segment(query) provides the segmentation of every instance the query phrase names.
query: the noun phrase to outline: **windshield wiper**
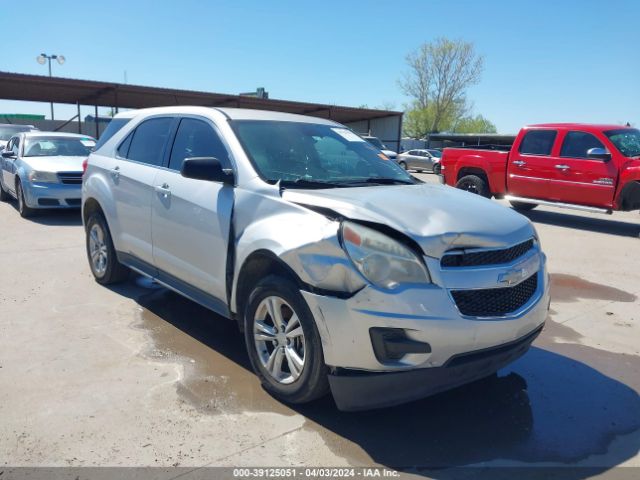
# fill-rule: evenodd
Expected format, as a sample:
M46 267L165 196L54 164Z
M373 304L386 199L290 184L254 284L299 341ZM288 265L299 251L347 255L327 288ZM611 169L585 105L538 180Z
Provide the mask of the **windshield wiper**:
M343 184L348 185L361 185L365 184L376 185L414 185L418 182L411 180L406 180L400 179L369 177L371 178L362 179L346 182Z
M285 188L289 187L296 188L329 188L341 187L345 185L344 184L336 182L317 180L302 178L298 178L294 180L283 180L279 181L281 188Z

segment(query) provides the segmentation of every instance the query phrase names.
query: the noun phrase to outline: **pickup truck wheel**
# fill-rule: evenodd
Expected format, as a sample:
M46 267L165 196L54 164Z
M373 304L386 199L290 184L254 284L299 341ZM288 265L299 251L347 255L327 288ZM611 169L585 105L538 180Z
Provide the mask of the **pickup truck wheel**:
M476 175L466 175L459 180L456 184L456 188L464 190L473 193L477 194L486 198L491 198L491 193L489 187L486 181L482 178Z
M407 166L406 162L402 161L401 161L397 163L399 164L399 166L403 168L405 170L407 170Z
M104 217L98 213L93 213L88 219L86 227L86 249L91 270L94 277L97 282L104 285L116 283L120 282L126 279L129 273L129 269L117 261L117 257L110 233Z
M248 306L245 311L245 340L252 366L267 391L280 400L290 403L307 403L328 393L328 370L324 362L321 341L313 316L295 284L289 280L279 276L271 275L260 281L249 296Z
M529 211L537 207L539 205L532 203L527 203L514 201L510 201L511 206L516 210L521 211Z

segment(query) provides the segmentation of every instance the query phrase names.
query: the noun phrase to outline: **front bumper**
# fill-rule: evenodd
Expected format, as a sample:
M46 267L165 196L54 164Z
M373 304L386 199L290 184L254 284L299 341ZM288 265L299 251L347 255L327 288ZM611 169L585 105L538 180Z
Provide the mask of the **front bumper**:
M81 205L81 184L46 183L30 182L23 182L23 189L27 206L31 208L79 208Z
M391 373L379 373L340 369L329 375L330 385L335 402L340 410L351 411L387 407L430 396L491 375L526 353L533 341L541 331L544 325L540 325L532 332L514 341L495 347L454 356L442 367L427 368Z
M487 268L473 268L457 274L429 265L434 284L392 292L383 291L368 285L348 299L301 291L314 316L322 342L325 362L335 374L331 378L331 385L340 409L354 409L390 405L422 397L491 374L526 351L530 342L512 355L499 355L487 365L483 363L460 370L450 368L452 359L474 352L484 351L516 342L539 330L547 318L549 306L549 283L544 254L537 249L532 254L517 260L513 265ZM537 272L537 288L530 300L519 310L505 317L485 318L468 317L461 314L451 296L450 288L489 288L490 284L483 284L483 279L495 281L502 272L515 266L525 266L529 272ZM401 329L408 341L429 346L422 351L407 354L398 359L381 359L376 354L372 340L372 329Z

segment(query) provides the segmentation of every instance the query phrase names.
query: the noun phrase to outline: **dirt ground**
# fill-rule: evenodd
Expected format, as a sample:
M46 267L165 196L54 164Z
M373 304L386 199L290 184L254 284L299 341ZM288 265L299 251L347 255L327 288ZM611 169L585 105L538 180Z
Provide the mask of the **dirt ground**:
M354 414L338 412L330 398L296 408L280 404L264 392L251 371L242 338L234 324L139 277L110 289L93 282L85 256L83 231L78 211L44 213L29 220L21 219L13 204L1 203L0 218L0 468L27 466L349 466L430 467L475 466L583 466L604 477L615 475L617 466L640 466L640 215L636 212L606 216L542 207L527 213L540 234L552 279L552 309L546 328L527 355L499 373L498 380L476 384L396 408ZM451 479L446 468L428 475Z

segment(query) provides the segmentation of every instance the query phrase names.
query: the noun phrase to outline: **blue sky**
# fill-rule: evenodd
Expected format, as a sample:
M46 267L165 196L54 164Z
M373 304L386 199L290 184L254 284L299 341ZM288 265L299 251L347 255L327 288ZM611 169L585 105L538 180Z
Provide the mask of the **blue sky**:
M91 2L21 0L19 22L2 36L0 70L43 75L48 71L34 59L41 52L66 55L65 65L53 65L54 76L122 82L126 70L128 83L238 94L264 85L271 97L355 106L393 104L400 110L407 102L396 82L405 68L405 55L422 43L441 36L473 42L486 61L481 83L468 91L475 110L493 121L501 132L515 132L522 124L553 121L630 122L640 126L640 0L408 1L274 1L145 1L140 0ZM48 113L48 105L0 101L0 113ZM75 107L56 106L56 119L75 115Z

